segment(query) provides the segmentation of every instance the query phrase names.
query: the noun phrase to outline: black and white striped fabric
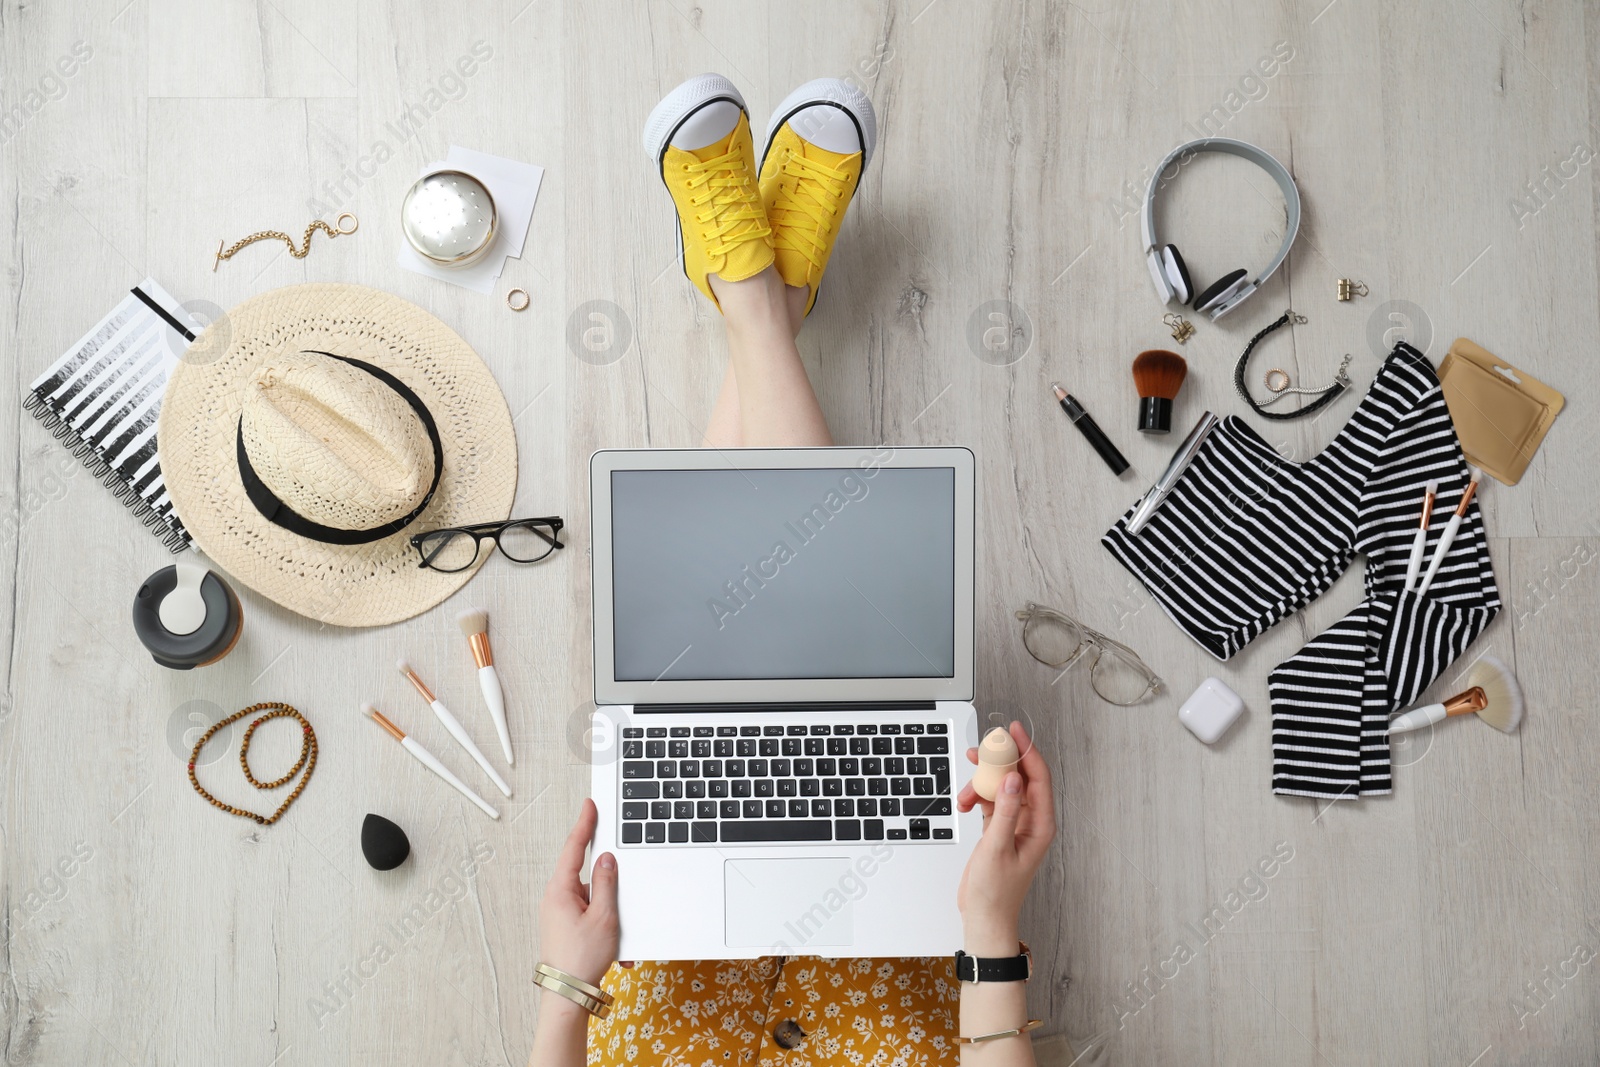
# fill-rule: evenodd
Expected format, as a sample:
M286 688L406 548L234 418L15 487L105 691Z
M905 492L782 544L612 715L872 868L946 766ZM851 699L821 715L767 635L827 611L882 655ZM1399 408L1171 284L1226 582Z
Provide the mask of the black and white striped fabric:
M1131 509L1103 538L1104 546L1140 580L1173 620L1216 658L1226 660L1265 630L1325 592L1359 554L1366 557L1365 598L1361 605L1275 669L1268 678L1273 711L1274 792L1335 799L1384 794L1392 790L1387 724L1394 710L1413 701L1482 633L1501 608L1480 511L1474 500L1430 589L1424 596L1404 591L1404 576L1426 482L1441 483L1425 564L1470 477L1433 367L1421 353L1401 342L1387 359L1347 424L1325 451L1303 465L1286 460L1243 420L1230 416L1213 431L1176 487L1136 537L1125 530Z
M175 553L189 548L190 540L165 489L157 451L156 430L162 396L170 373L195 337L193 316L149 277L31 384L23 405Z

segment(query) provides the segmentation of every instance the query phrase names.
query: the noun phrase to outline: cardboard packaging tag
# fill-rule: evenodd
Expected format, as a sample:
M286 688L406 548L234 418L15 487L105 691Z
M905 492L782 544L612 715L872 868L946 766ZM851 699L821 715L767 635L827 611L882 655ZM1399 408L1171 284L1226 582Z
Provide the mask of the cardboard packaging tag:
M1465 458L1508 486L1519 482L1566 400L1559 392L1531 377L1465 337L1454 340L1437 373Z

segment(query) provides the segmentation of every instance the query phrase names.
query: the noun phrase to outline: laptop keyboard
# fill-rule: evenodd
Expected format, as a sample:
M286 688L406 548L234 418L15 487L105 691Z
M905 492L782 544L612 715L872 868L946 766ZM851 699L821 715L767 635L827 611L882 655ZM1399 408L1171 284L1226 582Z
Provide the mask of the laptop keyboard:
M952 840L955 825L948 722L899 724L624 727L622 731L621 845L688 845L800 842L931 841Z

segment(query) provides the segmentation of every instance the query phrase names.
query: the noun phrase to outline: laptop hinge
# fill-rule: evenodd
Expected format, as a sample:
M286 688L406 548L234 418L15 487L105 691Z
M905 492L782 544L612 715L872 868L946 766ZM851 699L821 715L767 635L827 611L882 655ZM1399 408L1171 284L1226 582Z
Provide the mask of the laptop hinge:
M644 703L632 705L634 714L680 713L793 713L798 714L841 711L860 712L934 711L937 703L930 700L910 701L818 702L740 702L706 703Z

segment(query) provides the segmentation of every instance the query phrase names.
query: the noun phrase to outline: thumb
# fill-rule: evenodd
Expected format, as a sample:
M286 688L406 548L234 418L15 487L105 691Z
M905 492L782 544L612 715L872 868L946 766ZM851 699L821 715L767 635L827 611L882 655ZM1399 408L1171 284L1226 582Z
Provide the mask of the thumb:
M1014 850L1016 832L1021 813L1023 781L1021 775L1014 771L1007 774L995 799L993 813L986 828L984 836L993 840L993 846Z
M617 909L617 895L618 873L614 856L608 852L597 857L592 867L589 910L598 918L609 918L615 916Z

